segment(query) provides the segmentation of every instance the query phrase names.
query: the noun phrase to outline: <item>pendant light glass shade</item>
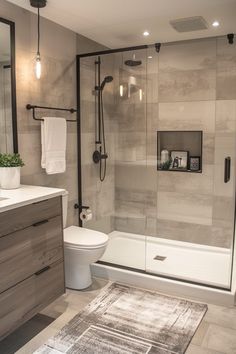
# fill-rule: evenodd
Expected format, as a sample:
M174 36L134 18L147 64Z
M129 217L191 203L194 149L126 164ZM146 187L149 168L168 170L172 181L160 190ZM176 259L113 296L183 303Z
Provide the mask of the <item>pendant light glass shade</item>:
M41 78L42 67L41 66L40 48L40 9L38 6L38 22L37 31L38 29L37 38L37 50L36 61L35 70L36 78L39 79Z
M46 6L47 2L47 0L30 0L30 5L35 8L37 8L37 30L37 50L35 68L35 74L37 79L39 79L41 78L42 68L41 64L40 47L40 8L44 8Z
M36 58L35 73L37 79L40 79L41 77L41 68L42 70L41 65L41 59L39 54L37 54Z

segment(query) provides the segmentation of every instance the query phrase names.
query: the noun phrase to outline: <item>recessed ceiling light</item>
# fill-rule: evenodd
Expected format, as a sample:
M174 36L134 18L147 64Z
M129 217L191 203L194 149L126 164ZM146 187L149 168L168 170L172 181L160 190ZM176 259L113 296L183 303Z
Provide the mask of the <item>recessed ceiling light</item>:
M148 56L148 59L152 59L152 56Z
M147 31L144 31L143 34L143 36L149 36L151 34Z
M213 27L218 27L219 26L219 22L218 21L214 21L212 24Z

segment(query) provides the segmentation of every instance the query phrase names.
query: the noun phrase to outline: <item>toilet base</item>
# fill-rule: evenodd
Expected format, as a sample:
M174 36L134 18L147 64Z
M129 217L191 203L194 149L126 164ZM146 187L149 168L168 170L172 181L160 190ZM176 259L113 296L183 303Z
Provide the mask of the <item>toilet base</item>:
M81 290L89 287L92 283L91 273L90 266L88 265L79 265L81 266L76 265L76 269L69 269L65 266L66 272L65 277L66 283L66 287L69 288L77 290Z

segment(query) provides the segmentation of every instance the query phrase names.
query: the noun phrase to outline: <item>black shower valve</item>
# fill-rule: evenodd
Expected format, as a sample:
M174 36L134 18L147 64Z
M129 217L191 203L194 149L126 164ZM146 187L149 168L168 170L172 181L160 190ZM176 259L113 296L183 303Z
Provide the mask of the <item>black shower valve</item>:
M108 158L108 154L106 153L103 154L97 150L95 151L94 151L93 155L93 159L94 163L99 163L101 160L106 159Z
M157 53L159 53L161 48L161 43L155 43L155 48Z
M229 33L231 34L227 34L228 42L229 44L233 44L234 42L234 33Z

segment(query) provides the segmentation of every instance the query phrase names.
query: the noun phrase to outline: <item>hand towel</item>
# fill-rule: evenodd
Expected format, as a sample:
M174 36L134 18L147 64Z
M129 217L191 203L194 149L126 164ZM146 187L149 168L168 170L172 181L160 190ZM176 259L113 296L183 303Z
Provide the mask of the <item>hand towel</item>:
M48 117L44 117L41 126L41 141L42 149L41 166L46 169L46 174L54 174L61 173L65 172L66 168L66 147L67 125L65 118Z

